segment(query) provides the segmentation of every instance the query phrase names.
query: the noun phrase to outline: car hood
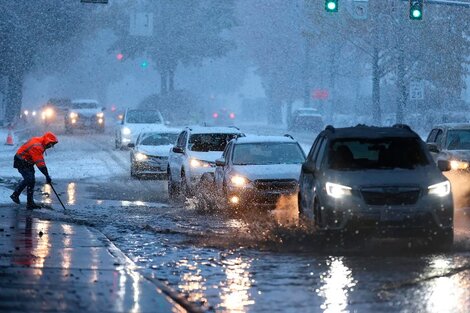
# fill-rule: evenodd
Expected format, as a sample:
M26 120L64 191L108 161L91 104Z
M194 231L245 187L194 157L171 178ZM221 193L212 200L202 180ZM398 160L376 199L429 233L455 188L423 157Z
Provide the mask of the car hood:
M164 145L156 146L140 145L136 147L136 151L139 152L152 156L160 156L167 157L169 156L169 152L173 145Z
M237 174L245 177L251 181L262 179L293 179L298 180L300 175L301 168L301 164L273 164L271 165L237 165L233 166L232 175Z
M188 154L191 158L194 158L199 160L206 161L214 163L215 161L216 160L222 157L222 151L217 151L201 152L189 151Z
M470 161L470 150L447 150L445 153L448 160L454 160L454 159L462 161Z
M421 188L425 188L429 186L447 180L435 166L425 166L413 170L403 169L381 170L347 171L328 170L323 177L328 177L327 181L351 187L357 189L362 187L383 186L420 186Z
M100 109L71 109L70 112L74 112L80 115L88 117L94 116L99 113L102 112Z

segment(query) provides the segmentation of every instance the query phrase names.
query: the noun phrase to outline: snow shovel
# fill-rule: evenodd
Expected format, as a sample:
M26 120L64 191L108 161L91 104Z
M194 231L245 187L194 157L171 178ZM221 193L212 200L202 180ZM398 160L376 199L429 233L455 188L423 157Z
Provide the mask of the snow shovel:
M60 203L63 208L64 211L67 211L64 205L55 189L53 185L52 184L48 184L52 187L51 188L55 194Z

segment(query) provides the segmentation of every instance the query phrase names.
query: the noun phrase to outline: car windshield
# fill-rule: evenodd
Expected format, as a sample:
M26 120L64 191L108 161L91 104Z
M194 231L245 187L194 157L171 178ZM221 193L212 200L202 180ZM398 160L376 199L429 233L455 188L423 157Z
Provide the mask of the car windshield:
M233 165L256 165L279 164L299 164L304 162L305 157L299 145L295 143L289 143L274 142L270 143L259 143L239 144L235 145L233 155Z
M197 152L222 151L224 150L228 142L237 136L237 134L230 134L218 133L212 134L195 134L190 137L189 142L189 150Z
M453 130L449 130L448 132L447 141L447 149L450 150L470 150L470 129L457 129Z
M334 140L329 147L328 158L329 168L337 170L353 170L376 169L392 169L396 168L409 169L413 169L419 166L425 166L431 164L418 139L414 138L382 138L378 139L360 138L358 139L342 139Z
M141 140L140 145L153 146L166 145L170 145L175 143L178 136L178 134L170 133L155 133L153 134L147 135Z
M158 111L142 110L131 110L127 112L126 119L127 123L144 124L161 124L162 122L160 115Z
M89 102L82 102L78 103L73 103L72 106L73 109L96 109L98 107L97 103Z

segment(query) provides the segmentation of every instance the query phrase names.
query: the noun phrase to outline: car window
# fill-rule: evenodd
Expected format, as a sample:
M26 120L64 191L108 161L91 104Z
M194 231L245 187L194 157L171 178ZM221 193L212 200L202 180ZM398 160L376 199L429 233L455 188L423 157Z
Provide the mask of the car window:
M175 143L177 135L176 134L168 133L155 133L153 134L147 135L142 137L140 143L141 145L150 146L170 145Z
M228 142L233 139L237 136L237 134L215 133L211 133L207 134L195 134L191 135L189 139L188 146L189 150L197 152L222 151L224 150Z
M322 146L323 142L326 141L325 137L321 137L319 143L318 141L317 148L316 146L314 153L313 151L313 156L311 160L311 161L316 163L317 158L318 154L319 151L321 146Z
M72 103L72 109L94 109L98 108L98 104L93 102L81 102L79 103Z
M185 131L183 131L179 136L177 140L177 146L183 148L185 147L186 140L186 136L187 132Z
M433 129L430 133L426 141L430 143L433 142L435 142L435 139L438 132L438 129Z
M449 150L470 150L470 129L455 129L453 130L449 130L447 134L446 148Z
M325 139L323 140L322 141L320 147L318 151L318 154L315 161L315 167L318 171L321 167L322 161L324 158L324 156L327 144L327 140Z
M444 133L441 129L439 129L436 136L435 142L440 146L442 146L443 143Z
M353 170L376 169L391 169L395 168L412 169L430 164L430 162L418 138L398 138L386 138L372 139L368 138L346 139L338 139L333 141L329 147L328 156L328 162L329 168L337 170Z
M234 148L232 161L234 165L257 165L280 164L300 164L305 161L305 157L301 148L297 143L270 142L268 143L249 143L237 144Z
M126 117L126 121L127 123L136 124L159 124L163 123L161 119L161 116L158 111L144 110L129 110L127 113Z
M313 157L319 144L321 138L323 137L317 137L312 146L307 157L307 158L309 161L313 160Z

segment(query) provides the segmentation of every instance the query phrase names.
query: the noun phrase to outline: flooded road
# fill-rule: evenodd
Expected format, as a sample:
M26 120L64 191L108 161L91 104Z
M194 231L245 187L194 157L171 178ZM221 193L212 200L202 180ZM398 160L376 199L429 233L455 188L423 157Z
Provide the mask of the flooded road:
M129 152L112 149L112 136L103 135L95 137L61 136L61 147L48 156L51 174L56 182L56 188L66 205L67 212L63 213L55 197L47 186L43 188L43 201L52 204L54 210L41 210L34 213L43 218L72 220L95 227L105 234L147 274L153 273L173 288L185 294L189 300L202 305L210 311L225 312L446 312L470 312L470 240L467 223L462 222L456 232L456 242L452 251L444 252L432 251L418 242L392 240L368 241L363 245L343 247L321 245L323 237L296 219L295 201L285 201L276 212L256 212L248 210L238 213L199 207L196 199L172 203L168 201L166 181L138 180L129 178ZM71 176L59 175L59 166L84 170ZM77 149L84 151L79 157L71 158L66 156Z

